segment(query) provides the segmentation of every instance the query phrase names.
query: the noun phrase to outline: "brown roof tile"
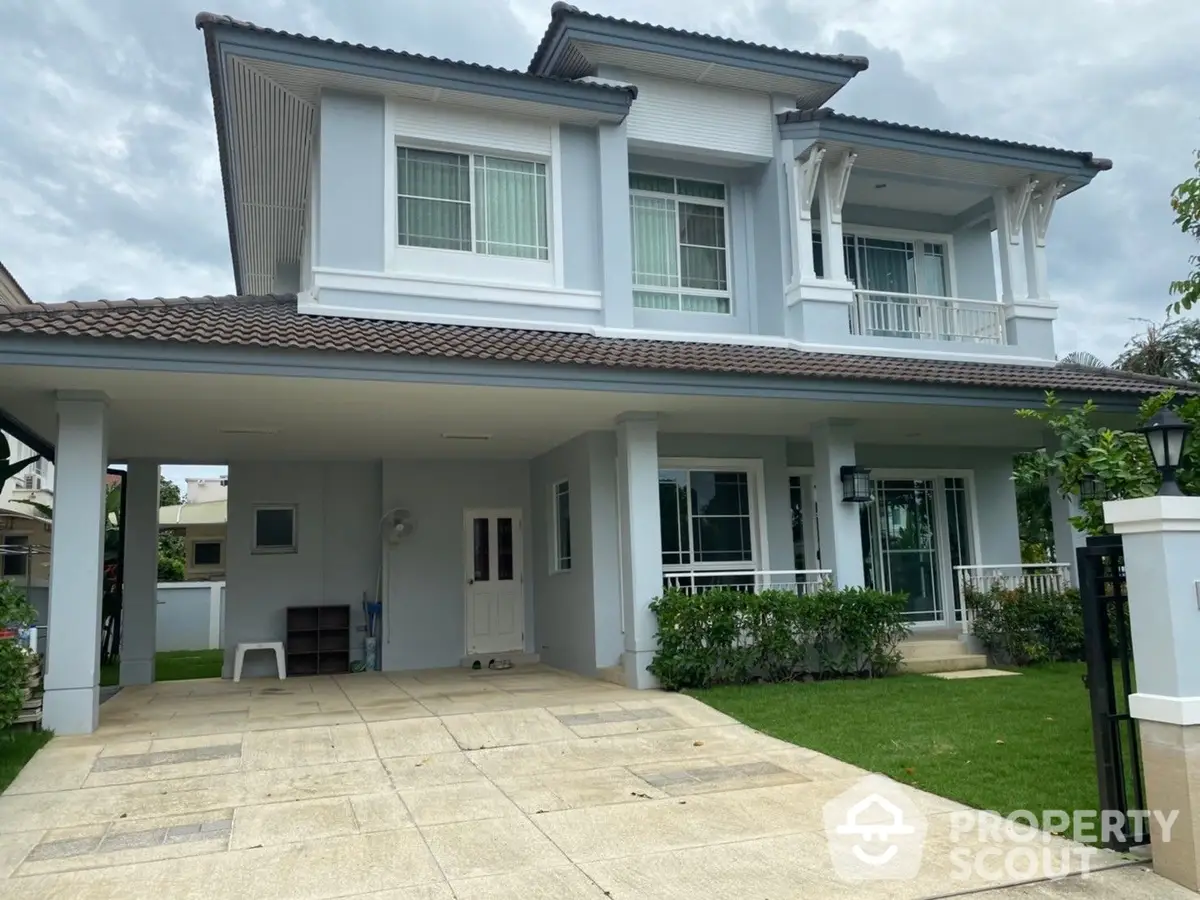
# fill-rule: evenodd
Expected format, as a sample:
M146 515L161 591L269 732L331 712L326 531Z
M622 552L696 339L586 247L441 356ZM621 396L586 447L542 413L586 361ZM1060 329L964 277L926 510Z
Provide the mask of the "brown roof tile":
M0 311L0 334L169 342L196 345L355 353L468 360L490 360L661 372L717 373L821 379L1145 395L1173 386L1187 390L1196 386L1106 369L920 359L806 351L792 348L606 337L580 333L376 320L300 314L293 294L36 304Z

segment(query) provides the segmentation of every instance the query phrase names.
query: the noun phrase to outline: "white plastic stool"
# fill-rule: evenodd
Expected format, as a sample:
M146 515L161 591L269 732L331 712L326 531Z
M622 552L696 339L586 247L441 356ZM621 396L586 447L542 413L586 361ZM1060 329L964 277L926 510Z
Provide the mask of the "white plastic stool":
M237 644L235 653L234 682L240 682L244 658L247 651L258 650L273 650L276 656L278 676L280 680L286 679L286 672L283 642L250 642Z

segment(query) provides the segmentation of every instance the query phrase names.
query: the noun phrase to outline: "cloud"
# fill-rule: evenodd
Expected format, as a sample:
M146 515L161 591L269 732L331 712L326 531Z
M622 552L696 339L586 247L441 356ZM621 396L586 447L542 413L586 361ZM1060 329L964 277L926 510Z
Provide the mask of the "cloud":
M590 0L594 11L789 47L868 55L873 64L830 104L845 112L986 135L1094 151L1114 159L1115 168L1058 206L1047 247L1052 291L1062 306L1057 332L1060 350L1085 349L1112 358L1140 317L1160 318L1167 303L1166 284L1183 274L1194 245L1172 226L1167 195L1190 172L1191 150L1200 144L1200 57L1193 49L1200 26L1200 5L1164 0L1008 0L1000 4L950 0ZM44 299L219 293L233 289L203 43L193 26L196 0L10 0L0 17L0 209L0 257L34 297ZM287 30L517 68L527 64L548 18L549 0L406 0L401 4L359 0L229 0L216 11Z

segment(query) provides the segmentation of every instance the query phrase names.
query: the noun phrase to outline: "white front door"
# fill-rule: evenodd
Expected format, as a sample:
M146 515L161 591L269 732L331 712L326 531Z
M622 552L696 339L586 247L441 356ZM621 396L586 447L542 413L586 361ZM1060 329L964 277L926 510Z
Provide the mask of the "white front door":
M464 512L466 627L466 651L467 655L524 650L524 615L525 609L522 564L522 523L520 509L469 509Z

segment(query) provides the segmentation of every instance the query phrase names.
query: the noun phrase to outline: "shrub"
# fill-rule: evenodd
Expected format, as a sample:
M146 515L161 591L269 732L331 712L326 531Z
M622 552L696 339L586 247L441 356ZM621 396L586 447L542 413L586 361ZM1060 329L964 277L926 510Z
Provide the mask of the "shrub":
M1083 624L1079 592L1073 589L1057 592L1033 592L1024 588L1010 589L996 586L986 591L967 591L966 604L974 619L974 633L996 662L1026 665L1043 662L1079 660L1083 658Z
M0 730L13 723L23 706L30 671L35 657L14 637L8 638L0 637ZM27 602L23 593L9 582L0 580L0 631L15 631L32 626L37 614Z
M906 596L858 588L838 590L827 586L805 595L776 589L753 593L719 587L692 594L671 588L650 604L658 620L658 651L649 668L665 688L673 690L758 681L782 681L804 675L827 677L888 674L899 661L898 643L909 633L904 617Z

